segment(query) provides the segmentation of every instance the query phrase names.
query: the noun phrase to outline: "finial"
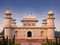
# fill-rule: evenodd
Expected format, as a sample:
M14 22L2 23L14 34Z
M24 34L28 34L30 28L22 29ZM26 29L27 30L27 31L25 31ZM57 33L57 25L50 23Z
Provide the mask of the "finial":
M9 8L6 10L11 10Z
M5 12L5 15L11 15L12 14L8 8Z
M29 13L28 16L32 16L32 13Z
M48 16L50 14L54 14L54 13L51 9L48 13Z

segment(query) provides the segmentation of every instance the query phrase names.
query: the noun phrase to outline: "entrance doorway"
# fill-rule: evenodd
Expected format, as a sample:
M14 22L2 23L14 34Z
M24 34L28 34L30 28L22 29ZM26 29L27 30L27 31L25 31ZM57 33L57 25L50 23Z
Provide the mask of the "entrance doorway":
M30 31L27 32L27 37L32 37L32 32Z

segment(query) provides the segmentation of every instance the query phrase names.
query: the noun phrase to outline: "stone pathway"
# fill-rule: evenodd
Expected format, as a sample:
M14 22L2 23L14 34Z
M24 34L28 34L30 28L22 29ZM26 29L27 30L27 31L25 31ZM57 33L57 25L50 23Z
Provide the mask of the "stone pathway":
M41 43L33 42L23 42L25 43L21 43L21 45L41 45Z

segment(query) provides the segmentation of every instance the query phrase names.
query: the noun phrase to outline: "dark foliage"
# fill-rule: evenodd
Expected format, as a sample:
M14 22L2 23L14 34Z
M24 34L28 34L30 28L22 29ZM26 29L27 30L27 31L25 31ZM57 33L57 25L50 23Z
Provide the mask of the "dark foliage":
M14 35L12 43L15 44L15 35Z
M3 38L3 45L6 45L6 41L4 35Z

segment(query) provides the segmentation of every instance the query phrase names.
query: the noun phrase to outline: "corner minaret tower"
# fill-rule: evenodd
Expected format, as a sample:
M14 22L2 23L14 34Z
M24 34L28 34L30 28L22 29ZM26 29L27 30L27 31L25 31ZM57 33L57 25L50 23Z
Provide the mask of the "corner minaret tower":
M54 37L54 28L55 30L54 23L54 18L55 20L53 11L49 11L48 14L47 25L48 29L47 33L49 34L47 34L49 39L53 39Z
M11 26L11 22L12 16L11 18L12 13L8 10L5 11L5 15L4 19L5 23L4 27L10 27Z
M12 12L11 14L10 10L6 10L5 12L4 23L5 23L4 26L4 35L6 39L7 35L10 40L11 34L10 35L11 32L11 24L12 16L11 18Z
M55 20L54 15L53 11L49 11L48 14L48 27L54 27L54 18Z

